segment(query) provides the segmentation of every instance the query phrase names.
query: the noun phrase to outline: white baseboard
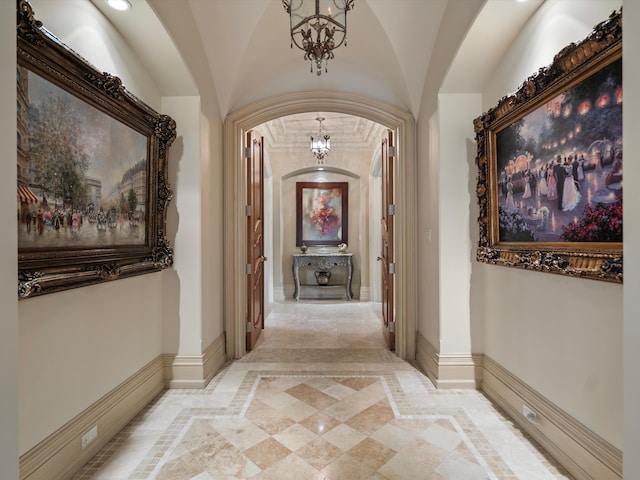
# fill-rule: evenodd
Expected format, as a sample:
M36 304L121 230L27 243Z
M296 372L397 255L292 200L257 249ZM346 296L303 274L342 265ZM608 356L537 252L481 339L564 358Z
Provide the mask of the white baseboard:
M482 378L482 355L472 354L440 354L422 335L418 333L417 340L416 361L418 365L427 375L438 389L474 389L479 388Z
M221 335L209 345L202 354L189 355L169 354L164 354L163 357L165 372L165 386L168 388L183 389L200 388L205 388L219 369L220 369L226 360L225 351L225 340L224 335Z
M162 356L159 356L117 387L41 442L20 457L20 480L63 480L69 478L90 459L142 409L164 389ZM94 426L97 426L97 438L83 450L81 446L81 437Z
M362 302L369 302L371 297L371 294L370 296L371 291L370 287L367 287L361 286L359 290L360 292L359 296L359 300Z
M578 480L622 480L622 452L610 444L538 393L489 357L484 356L484 367L482 389L487 396L507 412L510 417L531 436ZM535 414L534 422L529 420L523 415L523 405L529 407Z
M274 286L273 291L274 302L281 302L285 301L285 291L283 287L275 287Z

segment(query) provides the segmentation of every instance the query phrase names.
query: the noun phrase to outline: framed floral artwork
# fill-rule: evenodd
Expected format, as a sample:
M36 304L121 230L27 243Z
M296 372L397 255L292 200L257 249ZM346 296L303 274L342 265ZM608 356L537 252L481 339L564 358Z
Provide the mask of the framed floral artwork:
M477 147L479 223L480 236L477 257L481 262L622 283L623 174L622 125L622 11L614 13L581 42L569 45L556 55L553 63L527 79L515 94L502 98L498 105L474 121Z
M342 243L348 243L348 182L296 182L296 246L304 244L308 246L336 246Z

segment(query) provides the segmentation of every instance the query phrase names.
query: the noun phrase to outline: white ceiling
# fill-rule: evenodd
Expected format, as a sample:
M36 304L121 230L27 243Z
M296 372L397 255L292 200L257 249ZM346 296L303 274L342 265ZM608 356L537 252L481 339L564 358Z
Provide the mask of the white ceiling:
M107 7L104 0L91 0L122 34L156 80L163 95L210 95L215 99L222 118L235 109L268 96L312 89L351 91L377 98L402 107L418 115L430 61L441 23L448 11L477 7L481 3L468 0L355 0L355 6L348 16L348 45L338 49L327 73L317 76L311 73L301 51L290 47L289 21L281 0L130 0L133 6L130 12L118 12ZM522 3L511 0L487 0L479 12L449 70L442 88L448 92L479 91L519 29L544 0L532 0ZM325 130L332 135L332 143L359 144L370 142L371 132L377 129L369 121L323 111ZM318 130L314 114L305 114L268 122L267 142L306 142L310 133ZM194 74L188 74L187 63Z
M280 148L289 149L293 148L307 150L310 146L310 135L317 135L319 128L319 123L315 118L320 117L324 118L322 125L323 134L330 135L332 147L345 150L366 148L373 151L378 148L385 127L363 118L332 112L317 112L291 115L270 121L258 127L265 138L265 145L273 150Z

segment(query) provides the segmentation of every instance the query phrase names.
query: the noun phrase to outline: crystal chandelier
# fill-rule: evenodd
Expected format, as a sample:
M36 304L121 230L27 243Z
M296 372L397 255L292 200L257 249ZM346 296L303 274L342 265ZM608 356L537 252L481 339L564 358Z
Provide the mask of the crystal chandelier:
M327 70L327 62L335 57L333 51L344 43L346 47L347 20L347 12L353 8L354 0L313 0L282 0L283 5L290 18L291 49L295 45L305 52L304 59L311 61L311 73L315 65L317 76L321 75L323 61L326 74Z
M310 148L312 153L315 155L318 161L318 165L324 165L324 158L329 154L330 150L330 135L322 133L322 123L325 119L319 116L315 119L319 122L319 130L317 136L311 136Z

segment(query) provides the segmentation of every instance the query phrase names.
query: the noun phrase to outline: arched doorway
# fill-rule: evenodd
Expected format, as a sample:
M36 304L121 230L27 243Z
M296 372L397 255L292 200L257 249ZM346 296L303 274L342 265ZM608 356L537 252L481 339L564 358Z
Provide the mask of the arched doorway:
M385 126L396 133L398 153L395 158L396 224L396 353L404 359L411 360L415 357L417 310L416 234L417 164L415 145L415 124L413 116L406 111L372 98L339 92L325 91L308 91L277 96L253 103L229 114L225 120L224 133L224 241L224 276L225 280L224 305L227 357L240 359L245 353L246 296L245 283L245 250L246 229L244 201L246 197L245 175L244 132L272 119L297 113L323 111L338 112L363 117Z

